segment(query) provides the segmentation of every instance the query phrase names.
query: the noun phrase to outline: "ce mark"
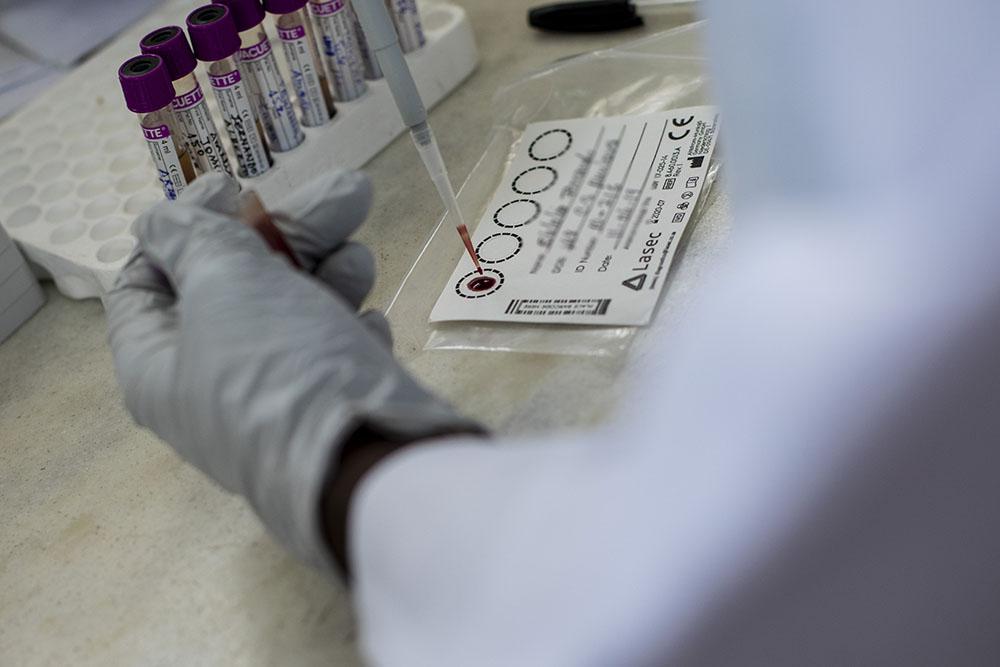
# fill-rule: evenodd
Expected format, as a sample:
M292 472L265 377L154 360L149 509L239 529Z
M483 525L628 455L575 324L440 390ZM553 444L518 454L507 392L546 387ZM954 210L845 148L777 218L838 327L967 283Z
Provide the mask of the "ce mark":
M671 125L675 128L683 128L694 121L695 117L693 115L684 119L672 118ZM675 141L683 139L689 135L691 130L689 128L680 133L676 133L679 131L672 129L668 134L668 138Z

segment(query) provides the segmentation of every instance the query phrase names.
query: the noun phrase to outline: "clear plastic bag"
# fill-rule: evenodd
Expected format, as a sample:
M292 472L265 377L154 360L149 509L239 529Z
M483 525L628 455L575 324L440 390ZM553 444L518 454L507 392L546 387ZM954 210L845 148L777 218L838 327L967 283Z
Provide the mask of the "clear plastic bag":
M635 115L711 103L701 46L703 23L694 23L613 48L562 60L498 91L494 97L495 121L489 144L457 195L470 227L477 224L515 153L526 125L534 122L557 119ZM424 327L396 327L396 332L416 337L412 340L396 340L408 349L513 351L544 354L613 355L626 349L636 334L637 327L521 324L501 322L428 322L430 312L464 250L451 226L441 219L389 306L388 315L395 322L423 322ZM683 248L706 208L713 202L713 184L720 165L717 156L710 166L707 179L678 252L677 262L683 262ZM660 302L671 297L669 278Z

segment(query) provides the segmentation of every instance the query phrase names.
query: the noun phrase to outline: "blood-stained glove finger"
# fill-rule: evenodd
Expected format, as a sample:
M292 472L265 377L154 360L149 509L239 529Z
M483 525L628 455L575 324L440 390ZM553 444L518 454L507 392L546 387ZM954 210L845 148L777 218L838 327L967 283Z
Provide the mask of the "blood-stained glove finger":
M354 171L335 171L316 178L303 186L273 207L269 207L275 222L306 271L313 272L325 258L347 241L350 236L363 222L371 206L372 194L370 182L365 173Z
M286 261L271 253L263 240L256 232L232 217L212 212L204 208L189 206L176 201L159 204L142 215L136 222L134 230L144 254L150 262L164 273L181 298L185 295L186 287L195 277L206 278L198 281L202 296L209 294L205 290L227 289L234 281L267 282L271 280L269 270L293 270Z

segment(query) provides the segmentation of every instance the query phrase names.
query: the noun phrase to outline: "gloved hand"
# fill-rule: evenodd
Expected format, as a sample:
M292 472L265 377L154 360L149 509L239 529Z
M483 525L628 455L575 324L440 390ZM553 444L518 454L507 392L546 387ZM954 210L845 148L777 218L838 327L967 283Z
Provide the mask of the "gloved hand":
M332 475L343 442L361 429L393 443L463 432L480 432L480 428L418 385L395 361L389 348L387 324L376 313L358 317L355 311L374 283L374 262L365 247L345 240L365 219L371 200L368 180L358 172L338 172L316 179L272 209L282 230L307 272L293 269L285 257L272 253L258 235L235 218L238 191L235 181L215 174L202 176L175 201L158 204L135 221L138 248L106 299L112 349L127 408L139 424L153 430L189 461L230 491L244 495L278 539L307 562L328 568L333 561L321 524L320 507L325 481Z

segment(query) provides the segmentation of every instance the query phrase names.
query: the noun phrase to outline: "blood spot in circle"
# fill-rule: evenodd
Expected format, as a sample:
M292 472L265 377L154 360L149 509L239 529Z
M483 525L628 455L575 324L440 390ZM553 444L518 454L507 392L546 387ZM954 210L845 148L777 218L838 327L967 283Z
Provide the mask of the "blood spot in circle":
M490 268L484 270L483 275L475 271L471 271L460 278L455 285L455 291L461 297L469 299L478 299L495 293L503 286L505 278L502 272Z
M466 285L469 290L475 292L483 292L488 290L495 286L497 282L496 278L483 275L485 276L478 276L470 280Z

